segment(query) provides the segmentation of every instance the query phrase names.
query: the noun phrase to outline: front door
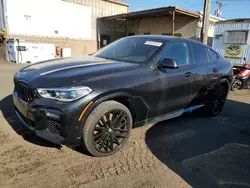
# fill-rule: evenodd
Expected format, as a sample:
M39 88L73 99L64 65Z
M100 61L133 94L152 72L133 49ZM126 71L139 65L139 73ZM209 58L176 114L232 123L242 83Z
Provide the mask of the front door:
M178 62L179 67L175 69L159 68L155 71L153 71L155 75L154 81L152 81L151 86L152 91L150 95L149 104L150 111L149 114L149 118L150 118L177 111L183 109L187 107L190 101L190 97L191 87L193 79L193 74L192 70L193 66L190 59L190 52L188 44L185 42L174 42L168 46L161 56L158 62L159 64L163 59L168 58L174 59Z

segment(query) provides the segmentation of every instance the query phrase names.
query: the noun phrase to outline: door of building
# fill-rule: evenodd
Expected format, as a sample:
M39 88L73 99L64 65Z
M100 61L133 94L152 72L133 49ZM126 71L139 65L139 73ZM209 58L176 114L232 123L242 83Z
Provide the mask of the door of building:
M110 42L110 36L109 35L105 35L101 34L100 37L100 46L101 48L109 44Z

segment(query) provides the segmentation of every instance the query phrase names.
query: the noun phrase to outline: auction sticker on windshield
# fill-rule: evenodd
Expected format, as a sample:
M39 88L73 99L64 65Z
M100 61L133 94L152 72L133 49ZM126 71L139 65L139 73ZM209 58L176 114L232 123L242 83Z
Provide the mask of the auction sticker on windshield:
M160 42L150 41L146 41L145 44L148 45L157 46L159 47L163 44Z

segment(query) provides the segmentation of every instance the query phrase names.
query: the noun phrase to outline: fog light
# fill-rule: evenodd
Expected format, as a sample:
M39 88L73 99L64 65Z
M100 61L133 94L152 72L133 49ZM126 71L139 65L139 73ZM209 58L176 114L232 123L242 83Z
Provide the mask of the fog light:
M57 119L61 118L60 117L59 115L51 112L45 111L46 116L51 117Z

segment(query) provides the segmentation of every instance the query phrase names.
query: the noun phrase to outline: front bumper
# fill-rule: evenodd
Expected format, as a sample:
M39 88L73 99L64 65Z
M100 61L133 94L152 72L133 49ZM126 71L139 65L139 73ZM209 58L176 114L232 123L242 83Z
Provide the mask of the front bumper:
M89 101L91 101L92 96L91 95L85 98L69 103L64 103L56 101L43 99L35 98L32 102L28 103L19 98L18 93L14 91L13 94L13 100L17 116L24 125L35 132L36 135L49 141L57 144L61 144L73 146L78 146L81 144L83 123L82 121L77 121L82 111ZM55 116L51 116L52 113Z
M27 122L28 121L24 119L18 110L15 110L16 114L19 119L25 126L31 130L35 131L36 135L42 138L50 141L56 144L63 144L65 142L65 138L59 135L52 133L48 128L40 130L35 130L34 127L30 126Z

